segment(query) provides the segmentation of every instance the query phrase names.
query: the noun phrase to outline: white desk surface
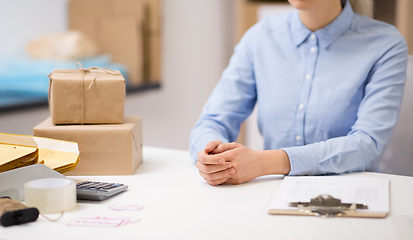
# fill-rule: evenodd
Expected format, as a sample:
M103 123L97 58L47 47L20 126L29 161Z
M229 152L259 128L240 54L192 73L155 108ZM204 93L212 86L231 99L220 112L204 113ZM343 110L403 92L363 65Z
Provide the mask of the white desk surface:
M0 227L0 239L151 239L317 239L382 239L413 239L413 178L401 176L373 173L356 173L347 175L362 177L380 177L390 179L390 213L387 218L381 219L353 218L326 218L299 216L280 216L270 215L266 212L270 202L282 182L281 176L270 176L262 177L248 183L236 185L209 186L200 176L187 152L160 148L144 147L143 152L144 161L133 176L75 176L70 179L118 182L129 185L128 191L102 202L83 202L78 204L76 209L65 213L58 222L51 222L40 216L36 222L18 226ZM75 218L91 217L99 214L110 216L123 216L142 219L141 221L131 225L112 228L66 226L67 222ZM138 212L130 211L117 212L107 209L110 204L144 204L144 209ZM50 218L57 218L60 214L48 214Z

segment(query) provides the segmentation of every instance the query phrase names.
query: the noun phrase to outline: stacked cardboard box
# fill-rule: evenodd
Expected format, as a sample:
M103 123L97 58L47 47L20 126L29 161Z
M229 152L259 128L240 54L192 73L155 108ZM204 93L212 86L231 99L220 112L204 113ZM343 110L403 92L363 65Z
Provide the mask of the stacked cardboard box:
M127 79L130 85L140 85L147 81L154 82L159 82L160 76L160 56L161 52L160 27L160 0L71 0L69 3L69 24L71 29L76 30L80 30L96 41L102 52L107 53L112 55L114 61L122 63L128 68L128 74Z
M125 80L119 71L93 67L85 69L77 67L79 69L56 69L50 75L49 104L51 113L51 117L47 119L34 128L34 136L70 141L78 143L80 153L79 162L75 169L67 173L71 175L118 175L133 174L142 161L142 121L140 117L128 117L124 118Z
M53 125L51 117L45 120L34 128L34 136L51 138L74 142L78 143L80 153L79 162L76 168L64 174L69 175L132 175L135 171L142 161L142 121L140 117L126 117L123 124L106 124L84 125Z
M125 91L125 79L119 71L111 71L108 74L105 69L101 70L97 69L88 70L62 69L58 69L49 75L50 79L49 88L49 105L50 111L54 124L90 124L113 123L123 123L124 113Z

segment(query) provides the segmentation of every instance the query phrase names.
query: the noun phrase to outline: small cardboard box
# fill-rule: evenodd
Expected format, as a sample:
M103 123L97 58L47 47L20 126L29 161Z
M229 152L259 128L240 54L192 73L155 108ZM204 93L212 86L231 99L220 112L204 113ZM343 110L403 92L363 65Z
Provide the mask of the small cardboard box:
M91 124L114 123L122 123L124 115L125 89L125 79L117 70L115 75L96 70L96 72L87 72L83 74L79 71L74 70L71 72L57 69L50 75L49 98L49 106L52 119L54 124Z
M125 117L123 124L87 125L53 125L50 117L38 125L33 130L35 136L44 137L77 142L79 147L80 155L79 163L76 168L68 173L68 175L132 175L142 161L142 121L140 117Z

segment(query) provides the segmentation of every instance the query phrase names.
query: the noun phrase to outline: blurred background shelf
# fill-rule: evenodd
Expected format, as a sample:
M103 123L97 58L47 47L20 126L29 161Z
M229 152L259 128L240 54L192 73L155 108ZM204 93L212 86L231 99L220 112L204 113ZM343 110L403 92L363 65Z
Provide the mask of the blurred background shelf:
M12 34L16 38L15 42L11 42L7 39L2 40L3 44L9 44L10 47L2 47L4 55L0 57L0 112L15 110L47 105L47 98L49 82L47 75L55 69L68 68L74 69L77 62L81 62L85 68L94 66L108 68L121 71L126 80L127 93L159 89L161 84L161 7L160 0L60 0L55 2L45 0L46 6L41 10L47 12L51 9L66 13L54 22L43 23L45 18L29 15L35 13L30 8L40 9L31 5L31 1L24 1L21 11L9 16L3 14L4 20L10 20L16 28L25 30L17 34ZM50 36L56 34L69 33L70 30L77 30L91 39L93 44L99 52L90 57L79 59L42 58L34 57L29 49L27 43L41 36ZM68 41L73 39L73 35L66 35L66 39L58 38L59 42L43 41L39 47L39 39L31 48L37 53L41 51L47 55L58 45L63 52L70 50L73 45L67 45ZM85 51L84 45L78 40L78 47L71 51ZM12 3L0 3L0 7L5 4L5 9L19 5ZM30 24L40 31L30 33ZM16 31L13 29L7 29L7 24L5 31L10 34ZM51 47L45 49L44 44ZM19 15L27 17L22 19Z
M8 112L9 111L22 110L35 107L44 107L48 106L48 98L44 96L44 94L39 93L15 91L0 91L0 113ZM147 81L147 82L137 86L126 86L126 93L137 93L150 90L158 89L161 87L160 83Z
M1 91L0 94L0 113L1 113L14 110L18 110L42 106L47 106L47 97L46 97L42 94L38 94L34 93L6 91Z

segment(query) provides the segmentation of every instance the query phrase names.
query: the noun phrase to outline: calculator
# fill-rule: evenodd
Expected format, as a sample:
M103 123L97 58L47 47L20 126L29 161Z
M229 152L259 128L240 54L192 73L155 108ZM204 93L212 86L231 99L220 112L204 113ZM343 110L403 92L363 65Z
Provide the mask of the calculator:
M88 181L84 181L76 184L77 198L79 200L88 200L101 201L120 193L124 191L128 188L128 186L123 184L118 183L98 182Z

